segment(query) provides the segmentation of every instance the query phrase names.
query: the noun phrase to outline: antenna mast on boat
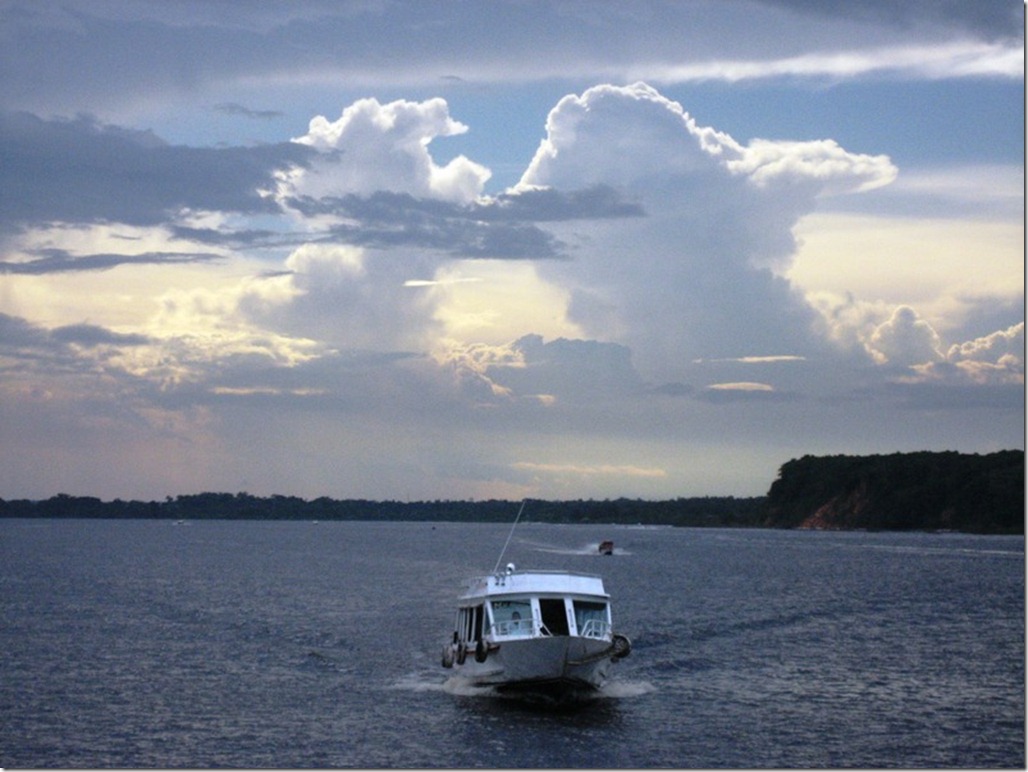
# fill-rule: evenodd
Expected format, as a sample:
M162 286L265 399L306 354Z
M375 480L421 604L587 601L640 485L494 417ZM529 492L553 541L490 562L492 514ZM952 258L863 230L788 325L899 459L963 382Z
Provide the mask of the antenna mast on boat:
M526 500L523 499L519 510L506 541L502 549L498 559L493 573L497 573L504 554L523 511L525 506Z

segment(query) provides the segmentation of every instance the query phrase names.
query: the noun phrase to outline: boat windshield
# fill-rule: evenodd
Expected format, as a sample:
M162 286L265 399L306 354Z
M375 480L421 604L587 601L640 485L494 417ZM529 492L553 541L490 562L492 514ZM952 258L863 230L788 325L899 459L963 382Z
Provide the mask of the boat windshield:
M610 630L608 607L606 603L576 599L573 603L577 630L579 635L584 637L603 638Z
M491 604L496 634L510 636L531 636L533 631L533 620L531 602L527 599L494 600Z

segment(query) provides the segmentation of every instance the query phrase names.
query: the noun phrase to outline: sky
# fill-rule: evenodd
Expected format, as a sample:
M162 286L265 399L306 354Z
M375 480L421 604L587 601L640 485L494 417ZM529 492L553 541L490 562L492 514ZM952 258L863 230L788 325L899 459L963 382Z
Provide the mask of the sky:
M1024 447L1024 4L1007 0L803 0L471 1L0 0L0 499L43 498L58 494L149 500L206 491L399 500L672 498L764 495L784 462L801 456L943 450L977 453Z

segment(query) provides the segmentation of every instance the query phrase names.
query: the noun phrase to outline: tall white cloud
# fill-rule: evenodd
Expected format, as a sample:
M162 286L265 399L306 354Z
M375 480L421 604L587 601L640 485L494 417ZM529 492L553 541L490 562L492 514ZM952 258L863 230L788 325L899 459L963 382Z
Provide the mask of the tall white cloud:
M1006 329L959 344L952 345L947 352L945 362L931 363L917 370L928 380L986 385L1024 385L1024 354L1025 348L1024 321Z
M422 351L431 346L439 329L434 317L435 303L431 296L405 284L410 277L431 272L435 260L419 255L368 250L348 245L310 243L296 248L285 261L286 273L251 283L238 305L253 322L296 336L313 338L337 349L373 351ZM272 294L263 289L269 283L275 290Z
M297 168L283 176L280 194L320 197L351 194L366 195L386 191L461 203L469 202L479 195L490 174L486 168L460 155L444 166L437 166L427 148L434 138L452 136L467 132L467 127L451 117L445 100L436 97L419 103L402 100L382 104L372 97L352 103L335 122L320 115L311 120L308 133L293 140L320 151L308 168Z
M669 378L682 362L698 357L803 354L820 346L813 330L818 316L801 294L779 275L796 251L792 228L800 217L814 209L818 196L861 191L890 182L897 172L887 157L852 154L832 142L772 142L764 139L743 145L719 130L698 126L682 107L644 83L623 87L603 85L563 98L547 117L547 134L520 183L522 187L549 186L560 189L593 184L608 185L641 206L647 215L630 221L557 226L559 237L576 247L573 261L541 265L542 274L571 288L570 316L593 337L625 343L648 374Z
M907 306L901 306L895 310L891 317L875 329L867 344L867 348L876 361L896 366L912 366L941 360L943 357L940 338L932 326L926 321L920 318L915 310Z
M967 360L984 361L997 361L1006 357L1012 357L1019 360L1023 366L1025 346L1024 330L1025 324L1021 322L1006 329L959 344L952 345L947 353L947 358L951 361Z

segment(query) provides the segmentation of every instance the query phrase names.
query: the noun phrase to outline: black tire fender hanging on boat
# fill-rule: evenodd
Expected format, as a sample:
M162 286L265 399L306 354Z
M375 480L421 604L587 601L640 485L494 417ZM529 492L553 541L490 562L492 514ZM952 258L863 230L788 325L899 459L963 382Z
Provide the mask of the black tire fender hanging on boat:
M480 663L485 662L488 656L489 650L488 644L484 640L480 639L477 643L475 649L475 660Z
M441 663L443 667L448 669L453 667L454 661L454 655L452 646L448 644L443 647Z
M627 636L620 634L614 634L612 641L612 659L617 660L627 657L631 651L631 644L630 640Z
M465 663L467 654L467 648L466 643L462 642L458 646L456 656L456 660L457 664L462 665Z

